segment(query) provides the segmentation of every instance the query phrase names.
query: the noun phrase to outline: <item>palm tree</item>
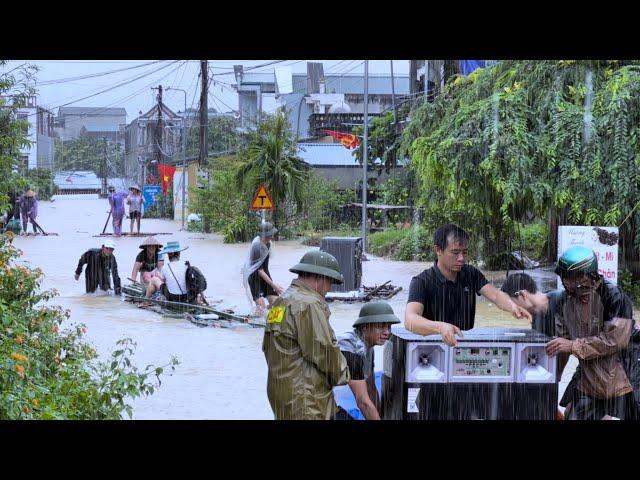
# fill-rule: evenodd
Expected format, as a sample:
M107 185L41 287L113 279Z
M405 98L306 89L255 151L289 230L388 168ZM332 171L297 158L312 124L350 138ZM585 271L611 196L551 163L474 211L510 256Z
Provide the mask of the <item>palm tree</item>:
M285 202L289 201L294 202L299 208L303 201L303 189L308 179L309 171L309 165L297 155L297 146L284 113L279 113L262 122L250 141L243 155L246 164L239 170L236 178L239 188L250 187L252 191L256 191L260 184L264 184L269 192L275 204L274 217L274 223L277 228L277 209L282 207Z

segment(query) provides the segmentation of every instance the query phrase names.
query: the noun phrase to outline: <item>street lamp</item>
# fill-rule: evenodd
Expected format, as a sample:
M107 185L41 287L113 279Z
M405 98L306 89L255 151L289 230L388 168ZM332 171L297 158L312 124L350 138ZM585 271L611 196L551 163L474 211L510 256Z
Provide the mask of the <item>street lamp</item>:
M187 93L184 89L168 87L167 90L178 90L184 93L184 108L183 112L182 135L183 164L182 173L182 230L184 230L185 224L185 188L186 156L186 131L185 127L186 123L186 113Z

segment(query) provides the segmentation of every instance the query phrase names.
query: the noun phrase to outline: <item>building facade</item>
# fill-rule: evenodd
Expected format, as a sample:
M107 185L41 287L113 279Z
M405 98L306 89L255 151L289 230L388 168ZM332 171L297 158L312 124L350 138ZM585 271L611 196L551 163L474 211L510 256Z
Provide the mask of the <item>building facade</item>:
M175 113L163 103L161 112L157 105L143 115L141 115L126 126L124 134L125 140L125 177L140 184L147 183L150 177L157 176L157 163L176 163L182 159L181 142L182 125L184 117Z

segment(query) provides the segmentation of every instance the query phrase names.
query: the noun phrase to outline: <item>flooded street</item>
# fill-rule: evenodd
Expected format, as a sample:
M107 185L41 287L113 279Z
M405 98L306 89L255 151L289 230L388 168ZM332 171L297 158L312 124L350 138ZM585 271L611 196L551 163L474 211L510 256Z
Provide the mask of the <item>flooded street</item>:
M17 237L13 243L25 253L21 259L30 268L40 267L45 271L44 289L56 288L60 295L51 302L71 310L70 323L85 323L88 329L87 338L97 349L102 358L108 357L118 339L128 336L138 343L135 364L142 368L148 364L164 365L173 354L181 361L172 376L163 375L163 384L152 397L135 400L134 419L273 419L266 393L267 368L261 349L263 330L256 328L221 329L196 326L183 319L169 318L137 307L114 296L97 296L84 294L84 273L78 282L74 280L74 271L81 254L89 248L100 247L102 238L94 236L102 231L108 212L108 201L93 195L71 196L56 196L54 202L40 202L39 222L46 232L57 232L60 236ZM157 235L160 242L177 241L189 247L181 257L201 269L208 281L207 296L208 300L223 300L223 306L233 308L240 313L249 312L249 307L241 279L240 269L250 244L225 245L220 236L180 231L180 222L143 218L141 231L145 233L171 232L171 235ZM370 256L370 261L363 262L363 284L370 286L388 281L404 289L390 301L398 317L403 317L410 279L426 267L426 263L389 261ZM287 270L310 248L295 241L275 242L269 266L274 280L286 288L295 276ZM114 238L116 245L114 253L123 285L127 284L142 237ZM528 322L518 321L479 298L475 326L528 326ZM332 325L337 334L349 330L363 304L334 302L330 304ZM376 348L376 370L382 369L382 348ZM563 378L570 378L576 363L573 359ZM123 219L123 231L129 232L129 219ZM110 221L106 232L112 231Z

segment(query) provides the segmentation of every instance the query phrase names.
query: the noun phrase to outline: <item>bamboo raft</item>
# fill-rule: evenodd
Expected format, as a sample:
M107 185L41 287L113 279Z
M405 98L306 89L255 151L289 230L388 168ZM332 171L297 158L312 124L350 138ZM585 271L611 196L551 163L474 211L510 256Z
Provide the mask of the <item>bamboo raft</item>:
M139 308L143 308L167 316L174 318L184 318L199 326L209 326L221 328L229 328L246 325L256 328L264 327L265 326L254 317L247 315L240 315L228 310L220 310L208 305L193 304L180 302L175 302L159 299L146 298L141 286L137 284L122 286L122 294L125 300L134 303L140 303Z
M391 298L401 291L403 287L397 287L391 284L390 280L378 286L369 287L365 286L362 287L362 292L356 295L348 296L336 294L335 292L329 292L325 297L327 302L337 301L350 302L368 302L374 299L382 299L387 300Z

